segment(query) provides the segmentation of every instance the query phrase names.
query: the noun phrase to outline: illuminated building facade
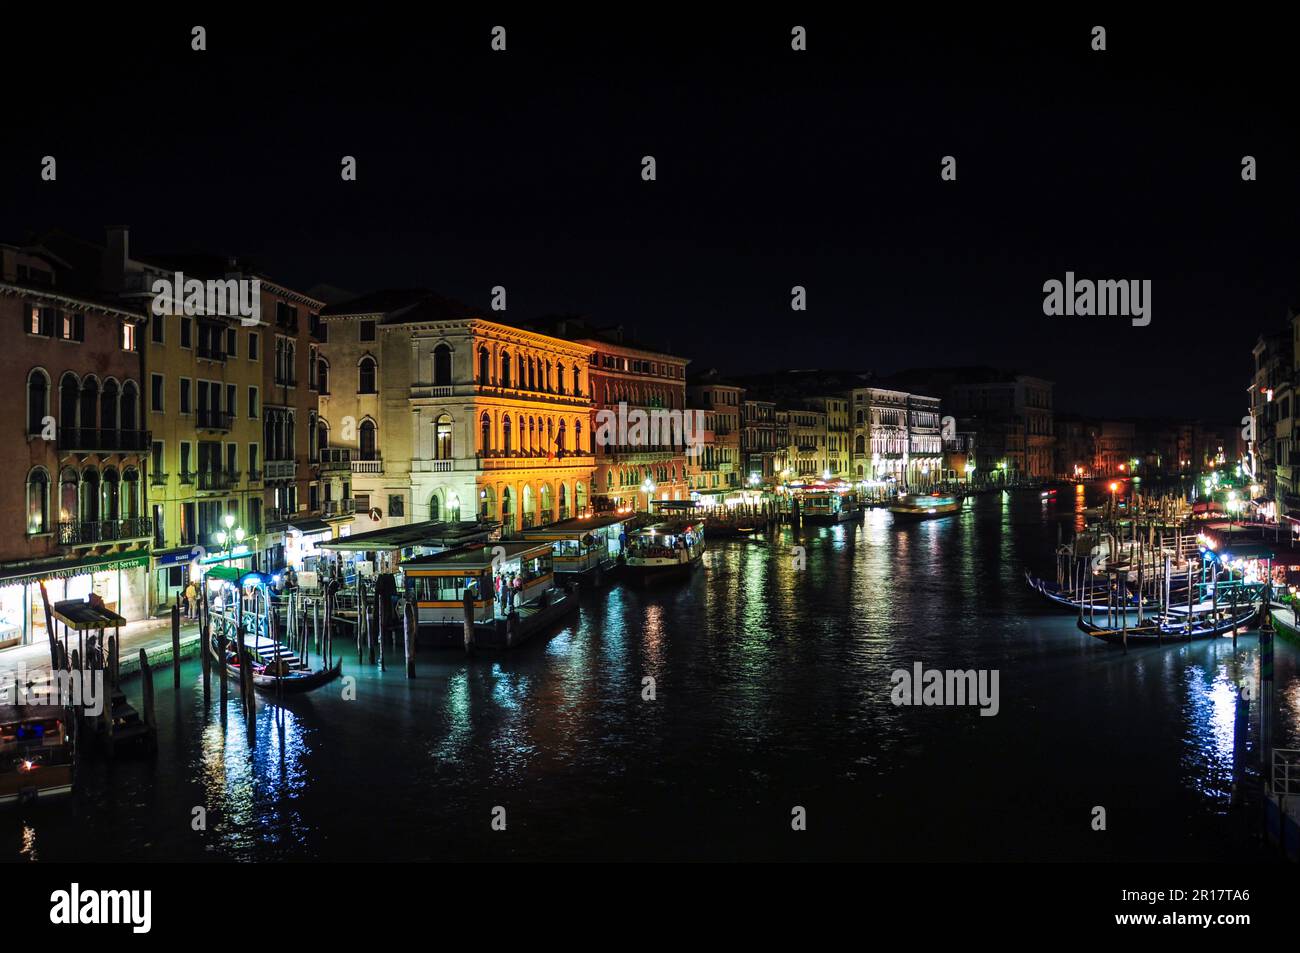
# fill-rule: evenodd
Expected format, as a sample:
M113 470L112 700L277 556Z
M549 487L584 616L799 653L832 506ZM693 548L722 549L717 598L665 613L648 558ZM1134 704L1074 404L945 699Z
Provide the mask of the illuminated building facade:
M143 312L84 291L66 260L41 246L0 245L0 317L9 331L0 364L11 410L3 422L10 457L0 492L0 503L7 518L0 532L0 649L46 639L39 580L45 580L50 601L99 596L109 608L134 621L149 612L147 577L148 549L153 530L144 504L149 438L141 396Z
M594 460L591 449L590 346L503 323L428 291L378 292L322 309L328 340L320 346L330 368L329 394L321 402L321 417L329 431L329 447L350 450L364 459L384 450L378 474L353 474L359 529L413 521L500 521L506 533L575 515L589 507Z

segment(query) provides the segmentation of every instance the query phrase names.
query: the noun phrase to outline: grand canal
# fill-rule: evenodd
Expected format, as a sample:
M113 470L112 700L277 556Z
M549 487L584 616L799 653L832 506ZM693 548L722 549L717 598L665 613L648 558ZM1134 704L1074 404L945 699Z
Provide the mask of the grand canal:
M186 664L179 698L167 673L159 681L160 750L156 762L88 763L73 798L0 812L0 855L11 860L316 860L808 858L910 859L1185 860L1265 858L1250 810L1231 807L1236 681L1258 664L1256 635L1229 640L1122 651L1082 636L1071 617L1048 613L1022 583L1025 566L1049 572L1058 523L1071 527L1082 498L1064 490L1052 501L1026 491L973 498L959 517L896 527L887 511L872 511L864 522L754 542L714 542L691 582L645 591L617 587L586 595L579 619L548 640L505 655L468 660L457 654L422 654L414 682L395 664L383 675L348 658L344 674L357 676L355 700L344 700L337 686L291 702L283 736L263 703L252 755L235 702L223 731L214 698L205 716L198 663ZM929 668L998 669L1001 711L985 718L973 707L894 707L889 674L918 662ZM1300 681L1293 647L1279 643L1276 670L1279 745L1295 744L1300 723ZM791 831L791 809L807 810L807 831ZM793 566L791 542L807 547L806 569ZM1091 829L1095 806L1106 808L1107 830ZM490 826L495 806L506 809L506 831ZM642 699L645 676L655 678L655 700ZM1255 708L1246 760L1255 766ZM197 808L206 810L206 829L194 830Z

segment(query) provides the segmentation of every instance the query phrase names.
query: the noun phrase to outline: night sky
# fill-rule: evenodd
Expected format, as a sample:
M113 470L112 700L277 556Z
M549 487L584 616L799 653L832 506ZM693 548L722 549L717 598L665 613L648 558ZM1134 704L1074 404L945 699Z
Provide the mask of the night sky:
M106 224L131 225L134 253L208 251L246 255L291 288L423 286L486 308L493 284L508 288L510 319L569 310L628 327L642 340L728 371L849 366L886 373L915 365L990 363L1056 379L1058 409L1112 415L1178 414L1236 421L1244 409L1252 343L1300 301L1300 155L1291 31L1251 14L1252 32L1211 20L1159 27L1095 13L1071 20L958 20L927 9L924 21L736 14L729 21L651 7L607 8L599 19L560 21L490 11L472 19L343 19L317 7L318 21L117 15L97 20L79 13L29 19L6 11L6 146L0 153L0 241L54 225L99 240ZM1044 317L1042 283L1070 270L1082 277L1152 280L1153 321L1143 329L1120 317ZM789 311L791 286L808 288L808 314ZM189 50L193 23L208 27L208 52ZM790 51L790 28L808 27L808 52ZM490 51L490 28L507 26L507 53ZM58 158L58 182L40 182L40 159ZM1090 51L1093 22L1107 26L1107 51ZM941 156L957 157L957 182L940 182ZM1241 181L1241 156L1257 157L1259 181ZM341 156L358 158L358 181L340 180ZM656 157L658 181L641 181L641 156Z

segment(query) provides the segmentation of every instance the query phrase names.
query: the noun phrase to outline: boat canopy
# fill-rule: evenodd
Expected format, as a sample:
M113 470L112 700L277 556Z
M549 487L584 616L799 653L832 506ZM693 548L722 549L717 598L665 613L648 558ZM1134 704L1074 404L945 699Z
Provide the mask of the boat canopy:
M473 546L414 558L403 562L399 568L406 577L442 576L465 576L474 575L497 566L516 561L549 556L551 552L550 541L504 541L492 546Z

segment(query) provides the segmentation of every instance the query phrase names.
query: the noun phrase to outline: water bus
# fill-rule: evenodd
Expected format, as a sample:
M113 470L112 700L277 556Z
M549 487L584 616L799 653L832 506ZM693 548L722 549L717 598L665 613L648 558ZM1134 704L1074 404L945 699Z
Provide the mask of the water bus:
M899 496L897 501L889 506L889 511L897 517L919 519L943 517L960 512L963 500L955 497L911 494Z
M636 519L630 514L609 513L604 515L572 518L540 527L525 529L520 535L527 541L550 542L552 549L552 565L556 576L578 580L599 586L615 567L625 544L627 529Z
M625 553L623 573L631 581L638 584L688 576L701 560L705 549L705 529L703 521L679 519L652 524L638 530L630 536Z
M566 586L557 585L551 541L543 540L501 541L491 546L470 546L407 560L400 565L402 585L416 609L420 641L440 647L464 646L467 610L473 627L474 645L489 648L510 648L553 626L578 609L577 595Z
M799 493L798 498L804 523L815 525L832 525L859 519L865 514L855 498L848 492L829 489L818 489Z

